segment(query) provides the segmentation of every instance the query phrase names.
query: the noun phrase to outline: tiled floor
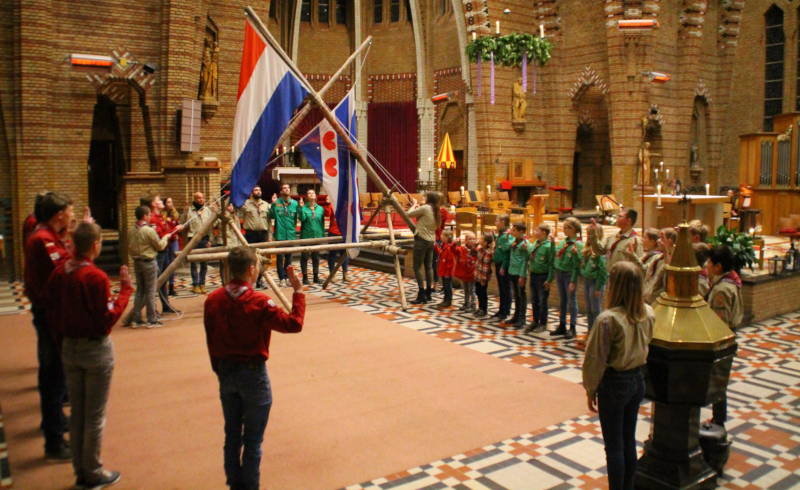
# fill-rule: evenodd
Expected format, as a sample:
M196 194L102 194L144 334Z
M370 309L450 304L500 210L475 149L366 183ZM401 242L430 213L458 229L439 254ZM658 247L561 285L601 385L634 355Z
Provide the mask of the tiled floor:
M800 488L800 389L797 384L800 377L800 310L740 329L737 333L739 347L728 391L729 415L728 429L733 441L731 456L719 485L725 488ZM351 485L346 489L471 489L606 488L605 461L599 422L596 416L583 415L540 430L502 441L487 441L487 446L465 449L463 453L408 469L398 468L393 475L364 475L375 479ZM579 319L578 338L572 341L552 339L547 334L523 335L518 331L457 312L463 296L457 290L453 308L441 313L430 304L402 311L396 297L396 284L394 276L353 267L347 287L338 282L325 291L318 286L309 287L310 292L450 342L573 382L579 383L585 332L585 317ZM10 294L0 295L0 301L13 301L0 306L23 310L26 303L17 284L9 285ZM636 439L641 442L646 439L650 425L650 403L642 403ZM189 295L185 270L178 275L179 296ZM208 281L211 288L219 284L218 275L211 268ZM416 292L410 280L406 281L406 292ZM710 417L710 411L703 409L702 420Z

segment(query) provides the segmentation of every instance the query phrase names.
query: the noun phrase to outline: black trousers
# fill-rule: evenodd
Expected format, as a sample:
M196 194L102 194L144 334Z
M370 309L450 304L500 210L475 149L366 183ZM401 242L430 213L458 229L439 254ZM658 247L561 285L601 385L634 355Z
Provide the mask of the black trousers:
M37 335L37 355L39 364L38 375L38 387L40 399L41 423L40 427L44 434L46 450L56 450L64 443L63 435L68 429L67 420L63 410L63 404L67 392L65 376L59 346L54 338L47 321L46 309L38 305L32 305L33 322Z
M476 293L478 300L478 309L481 311L486 312L488 307L488 284L482 284L476 281L475 286Z
M500 272L501 268L499 264L496 264L496 276L498 285L499 301L499 309L498 313L503 317L507 317L510 313L512 296L512 288L508 273L502 274Z

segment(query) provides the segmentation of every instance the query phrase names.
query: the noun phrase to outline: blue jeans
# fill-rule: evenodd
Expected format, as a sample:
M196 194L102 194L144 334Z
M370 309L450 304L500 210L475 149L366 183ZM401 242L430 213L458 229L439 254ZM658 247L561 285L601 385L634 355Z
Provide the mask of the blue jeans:
M192 281L192 286L204 286L207 270L207 262L191 262L190 269ZM209 241L209 237L203 237L196 246L196 248L204 248L208 247Z
M332 250L328 252L327 259L328 263L329 273L332 272L334 267L340 256L347 252L344 250ZM349 261L349 256L346 256L340 268L343 274L347 274Z
M547 281L548 273L536 273L530 274L531 294L531 298L533 309L534 323L543 326L547 325L548 312L549 289L544 288Z
M570 327L574 329L577 321L577 300L575 291L569 292L568 287L571 281L572 273L565 271L555 270L555 275L558 288L560 304L559 321L559 327L566 327L566 316L568 311L570 315Z
M603 295L603 288L596 288L596 280L592 279L584 278L584 286L586 310L586 314L588 322L588 328L591 329L595 320L601 311L601 306ZM600 295L594 295L598 290Z
M67 420L62 407L67 391L65 376L59 347L48 325L46 308L36 305L32 305L33 324L37 334L38 380L38 388L40 399L41 422L40 426L45 438L45 451L58 450L64 442L63 434L68 430Z
M598 388L598 409L606 455L609 486L610 490L623 489L633 489L637 458L635 434L639 406L644 396L645 384L641 368L619 373L608 368Z
M292 261L292 254L278 254L277 256L276 263L277 273L280 280L288 279L288 275L287 268L291 265Z
M495 268L499 297L499 305L498 316L505 318L510 314L512 294L512 286L507 272L502 275L500 274L501 266L495 263Z
M260 464L262 453L261 446L265 429L268 421L272 400L270 383L265 363L249 364L223 360L217 362L216 369L220 387L220 395L225 423L224 464L227 485L234 488L251 489L258 489L260 478Z

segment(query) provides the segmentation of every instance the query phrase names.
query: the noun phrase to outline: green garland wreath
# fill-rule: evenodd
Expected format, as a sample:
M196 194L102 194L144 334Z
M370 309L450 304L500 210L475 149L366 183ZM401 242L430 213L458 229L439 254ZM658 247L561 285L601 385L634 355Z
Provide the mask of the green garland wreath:
M503 66L518 67L522 64L523 53L528 53L528 63L536 63L540 66L544 66L550 59L553 45L548 39L528 34L511 34L503 36L484 36L471 41L466 47L466 52L471 62L477 62L480 55L485 62L491 60L491 53L494 53L495 63Z

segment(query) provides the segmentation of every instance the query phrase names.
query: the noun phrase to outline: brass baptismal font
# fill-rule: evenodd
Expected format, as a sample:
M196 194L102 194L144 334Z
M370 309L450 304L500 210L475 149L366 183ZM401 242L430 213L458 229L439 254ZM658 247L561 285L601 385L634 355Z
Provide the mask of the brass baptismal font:
M718 400L725 394L737 345L733 333L708 305L698 291L698 277L701 270L689 241L688 225L684 223L679 226L677 244L670 262L666 267L666 289L653 305L656 318L647 364L647 398L653 401L653 417L650 438L646 441L643 455L638 462L635 484L636 488L657 489L678 489L714 488L717 473L706 460L727 460L727 452L723 456L703 454L700 438L700 409Z

